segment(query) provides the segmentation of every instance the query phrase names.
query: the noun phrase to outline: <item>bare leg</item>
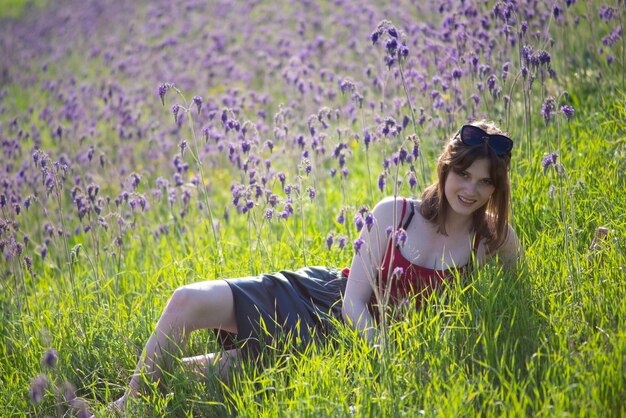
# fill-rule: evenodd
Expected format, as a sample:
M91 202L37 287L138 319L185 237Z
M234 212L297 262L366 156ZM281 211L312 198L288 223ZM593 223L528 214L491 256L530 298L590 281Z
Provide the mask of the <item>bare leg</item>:
M190 357L183 358L183 363L188 366L201 377L206 376L212 369L217 373L221 380L228 383L228 373L233 363L238 358L238 350L234 349L218 353L211 353Z
M140 376L142 372L155 380L159 378L161 374L160 368L168 354L183 348L190 333L195 330L208 328L225 330L236 334L237 330L232 292L228 284L222 280L215 280L195 283L178 288L173 294L162 314L153 333L147 342L125 394L114 403L122 410L129 397L137 396L140 388Z

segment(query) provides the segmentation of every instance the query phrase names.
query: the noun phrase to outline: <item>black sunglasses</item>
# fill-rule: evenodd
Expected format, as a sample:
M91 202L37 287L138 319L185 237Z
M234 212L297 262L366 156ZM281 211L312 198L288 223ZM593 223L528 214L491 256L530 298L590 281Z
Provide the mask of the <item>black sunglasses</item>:
M461 141L466 145L471 146L480 145L486 142L496 153L500 157L507 155L511 152L513 145L513 141L506 136L498 134L489 134L480 128L472 125L465 125L461 127L460 136Z

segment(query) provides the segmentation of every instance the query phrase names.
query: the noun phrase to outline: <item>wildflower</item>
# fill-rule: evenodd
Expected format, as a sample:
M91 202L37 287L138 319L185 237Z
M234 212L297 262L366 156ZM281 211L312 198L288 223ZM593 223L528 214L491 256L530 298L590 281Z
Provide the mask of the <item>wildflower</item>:
M417 184L417 180L415 175L414 172L410 172L408 176L408 180L410 188L413 189L415 188Z
M26 265L27 270L31 276L34 276L34 273L32 267L32 258L29 256L25 256L24 259L24 261Z
M611 7L603 6L601 6L599 10L599 16L603 21L608 22L613 19L615 11L616 10Z
M384 191L386 184L385 174L383 173L382 172L379 176L378 181L378 187L381 192Z
M386 49L389 56L393 56L395 55L398 44L397 40L395 38L391 38L386 41L385 46Z
M136 173L132 173L128 178L130 183L134 190L135 189L136 189L140 183L141 180L141 176L140 175Z
M541 163L544 173L545 174L551 165L556 164L558 156L557 152L553 152L544 157Z
M337 223L342 224L342 226L345 222L344 208L343 210L342 208L336 218Z
M373 226L374 222L374 216L370 213L368 213L365 217L365 223L367 227L368 231L370 231Z
M173 104L175 105L172 105L171 110L173 114L175 123L179 122L178 121L178 115L180 108L181 107L177 104Z
M47 378L43 375L39 375L38 377L34 378L31 382L29 391L29 395L33 403L38 404L42 401L48 384Z
M566 117L569 121L574 115L574 109L572 106L568 105L564 105L560 107L562 112Z
M553 97L549 96L545 100L542 105L541 112L542 115L544 119L546 126L548 125L553 115L555 108L555 101Z
M393 279L397 279L403 275L404 271L405 270L401 267L395 267L392 273L392 277Z
M193 99L194 104L196 105L198 113L200 113L200 111L202 107L203 101L202 97L198 96L194 96Z
M520 37L521 37L526 34L526 33L528 29L528 23L527 21L523 21L520 26Z
M267 208L265 212L265 218L269 220L271 220L273 216L274 212L272 208Z
M409 51L408 47L404 44L401 44L398 49L398 57L401 58L405 59L409 55Z
M167 83L163 83L165 84L161 84L158 89L158 94L162 102L163 107L164 105L164 98L167 92L171 86L171 84Z
M380 32L376 31L370 35L370 39L374 45L377 43L380 37Z
M362 229L364 225L364 221L363 217L360 213L356 213L354 217L354 223L358 233L359 232L362 230Z
M338 237L337 241L339 249L343 249L345 246L347 242L347 237L343 235L342 235Z
M372 139L371 136L372 135L368 132L370 131L366 131L365 130L363 140L364 138L364 144L367 150Z
M353 246L356 254L360 254L359 253L364 243L364 240L360 238L358 238L353 242Z
M325 242L328 249L330 250L334 242L334 232L330 232L327 236Z
M407 237L406 231L402 228L399 228L395 233L395 239L398 246L403 247L406 241Z
M57 351L53 348L52 348L46 352L43 358L43 363L47 366L53 369L56 365L58 357L58 355Z

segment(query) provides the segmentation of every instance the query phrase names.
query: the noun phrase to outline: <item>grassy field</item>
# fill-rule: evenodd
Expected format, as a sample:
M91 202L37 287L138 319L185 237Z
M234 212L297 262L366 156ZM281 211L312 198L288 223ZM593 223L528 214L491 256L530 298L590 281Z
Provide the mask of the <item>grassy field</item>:
M106 417L105 405L122 395L141 350L174 288L199 280L244 276L308 265L347 266L353 256L354 216L387 195L419 197L424 186L434 179L434 162L441 145L467 119L486 118L498 122L515 141L511 174L513 223L526 252L516 275L502 271L495 262L476 270L469 283L452 283L421 309L390 325L388 345L373 349L342 323L330 338L299 351L279 342L264 349L258 364L241 363L226 385L213 376L197 378L175 363L159 384L147 384L145 396L129 406L129 416L626 416L626 101L623 29L626 6L623 1L553 2L522 1L474 5L452 0L425 7L408 2L227 2L83 2L64 0L45 6L29 2L2 2L0 30L0 137L3 143L0 170L0 315L0 416L72 416L88 409ZM197 332L184 352L189 355L219 350L213 332ZM419 157L414 157L415 138L419 138Z

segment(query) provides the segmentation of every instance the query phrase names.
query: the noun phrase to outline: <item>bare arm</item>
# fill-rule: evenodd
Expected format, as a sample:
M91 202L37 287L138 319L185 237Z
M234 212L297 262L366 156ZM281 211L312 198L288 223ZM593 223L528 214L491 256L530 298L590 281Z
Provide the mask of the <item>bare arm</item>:
M523 255L523 248L513 228L509 225L508 227L507 236L504 242L496 252L502 265L509 269L515 269L518 261Z
M369 230L364 226L359 238L364 241L361 249L354 254L351 265L342 307L342 314L345 321L367 338L368 342L373 342L377 333L374 320L368 308L368 304L374 291L378 274L386 248L387 240L386 228L396 223L400 216L402 204L401 199L387 198L377 204L372 213L375 219L373 227Z

